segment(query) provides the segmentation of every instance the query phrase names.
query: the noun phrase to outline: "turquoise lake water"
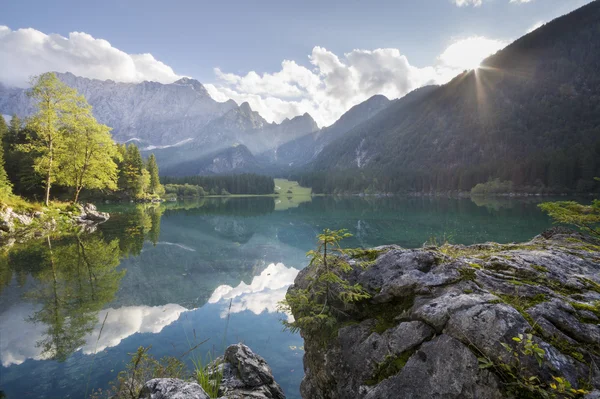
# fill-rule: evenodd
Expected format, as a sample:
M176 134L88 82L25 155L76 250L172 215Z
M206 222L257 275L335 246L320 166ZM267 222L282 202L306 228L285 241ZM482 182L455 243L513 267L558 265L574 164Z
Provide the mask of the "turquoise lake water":
M268 197L211 199L186 203L168 203L156 208L145 206L104 206L113 216L93 234L44 239L14 246L0 258L0 389L8 399L33 398L83 398L94 389L106 389L139 346L152 346L151 352L155 357L180 356L196 343L208 339L196 352L201 355L222 352L224 335L227 343L244 342L267 360L288 398L299 398L298 388L303 375L302 356L303 342L299 335L283 331L281 321L289 316L277 312L277 305L300 269L308 263L304 254L315 246L315 235L325 228L349 230L354 236L343 243L347 247L367 247L394 243L408 248L419 247L434 236L439 241L467 244L489 241L505 243L528 240L551 225L551 220L537 209L538 199L490 200L411 198L316 197L304 202L294 199L282 202Z

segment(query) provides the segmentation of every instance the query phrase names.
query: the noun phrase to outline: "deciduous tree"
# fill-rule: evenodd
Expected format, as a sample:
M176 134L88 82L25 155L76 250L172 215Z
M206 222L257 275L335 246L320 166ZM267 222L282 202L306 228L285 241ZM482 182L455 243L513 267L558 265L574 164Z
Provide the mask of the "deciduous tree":
M57 177L58 183L74 188L74 202L77 202L82 189L106 189L116 190L118 171L115 160L121 156L110 135L110 128L97 122L91 115L84 115L83 119L75 121L67 130L64 147L68 155L64 160L64 165Z
M28 142L19 146L22 151L33 153L35 157L34 170L45 178L45 205L49 204L51 186L56 180L56 172L67 154L65 150L65 130L73 121L74 115L91 114L91 109L83 96L78 95L76 90L71 88L59 80L54 73L45 73L33 79L33 86L27 94L36 101L38 110L28 121L28 127L36 134L30 134Z

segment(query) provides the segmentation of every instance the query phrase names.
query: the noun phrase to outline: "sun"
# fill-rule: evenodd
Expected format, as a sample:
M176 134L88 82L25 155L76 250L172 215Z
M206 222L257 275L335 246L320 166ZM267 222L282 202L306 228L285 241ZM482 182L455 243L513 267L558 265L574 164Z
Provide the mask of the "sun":
M452 68L466 70L476 69L480 67L482 61L490 55L505 47L506 43L502 41L490 39L483 37L476 36L456 41L447 48L439 57L440 61L445 65Z

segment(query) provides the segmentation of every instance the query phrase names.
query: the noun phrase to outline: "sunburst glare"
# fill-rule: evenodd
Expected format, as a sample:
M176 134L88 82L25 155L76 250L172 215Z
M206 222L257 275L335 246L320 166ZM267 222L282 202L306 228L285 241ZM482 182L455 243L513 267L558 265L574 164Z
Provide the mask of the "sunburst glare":
M478 68L483 60L490 55L505 47L507 43L503 41L490 39L483 37L476 36L460 40L452 44L441 54L439 58L442 63L450 67L460 69L465 69L469 70Z

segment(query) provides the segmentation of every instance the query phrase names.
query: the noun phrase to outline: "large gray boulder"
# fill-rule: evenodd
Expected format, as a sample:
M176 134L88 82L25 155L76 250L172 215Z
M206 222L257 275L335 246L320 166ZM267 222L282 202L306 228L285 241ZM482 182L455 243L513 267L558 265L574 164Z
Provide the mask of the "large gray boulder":
M530 378L553 395L551 385L556 377L564 378L575 388L590 391L589 398L594 398L600 387L600 243L570 230L554 228L526 243L502 245L491 243L469 246L455 245L407 250L397 247L379 248L376 260L370 256L361 258L360 253L344 257L353 269L342 276L351 284L360 284L372 297L355 304L343 304L331 297L328 304L343 310L331 314L337 322L332 331L316 327L300 328L305 341L304 378L301 384L301 397L309 399L360 398L434 398L441 399L514 397L518 384L500 366L505 365L521 377ZM289 291L305 290L315 299L311 286L318 272L317 266L313 265L301 271ZM531 345L544 351L541 366L534 355L527 355L513 338L531 334ZM292 303L292 312L297 319L306 315Z
M207 367L213 373L222 373L222 377L219 391L220 399L286 399L280 386L274 380L271 369L264 359L256 354L246 345L239 343L228 347L223 356L218 358ZM147 381L140 394L140 399L208 399L209 397L199 384L195 382L184 381L178 379L163 378Z
M272 374L272 370L264 359L255 353L246 345L239 343L228 347L223 357L216 360L221 364L223 375L220 391L221 397L233 399L250 398L262 399L264 398L275 399L285 399L285 396L280 386L276 383Z
M6 233L12 233L17 226L29 226L33 221L33 216L27 214L15 212L11 207L5 207L0 210L0 231Z
M139 399L210 399L209 397L199 384L172 378L157 378L146 382L139 395Z
M79 221L84 224L90 222L96 223L100 223L104 222L108 220L110 216L107 212L99 212L96 207L96 206L90 203L88 203L83 206L80 206L81 215L79 217Z

